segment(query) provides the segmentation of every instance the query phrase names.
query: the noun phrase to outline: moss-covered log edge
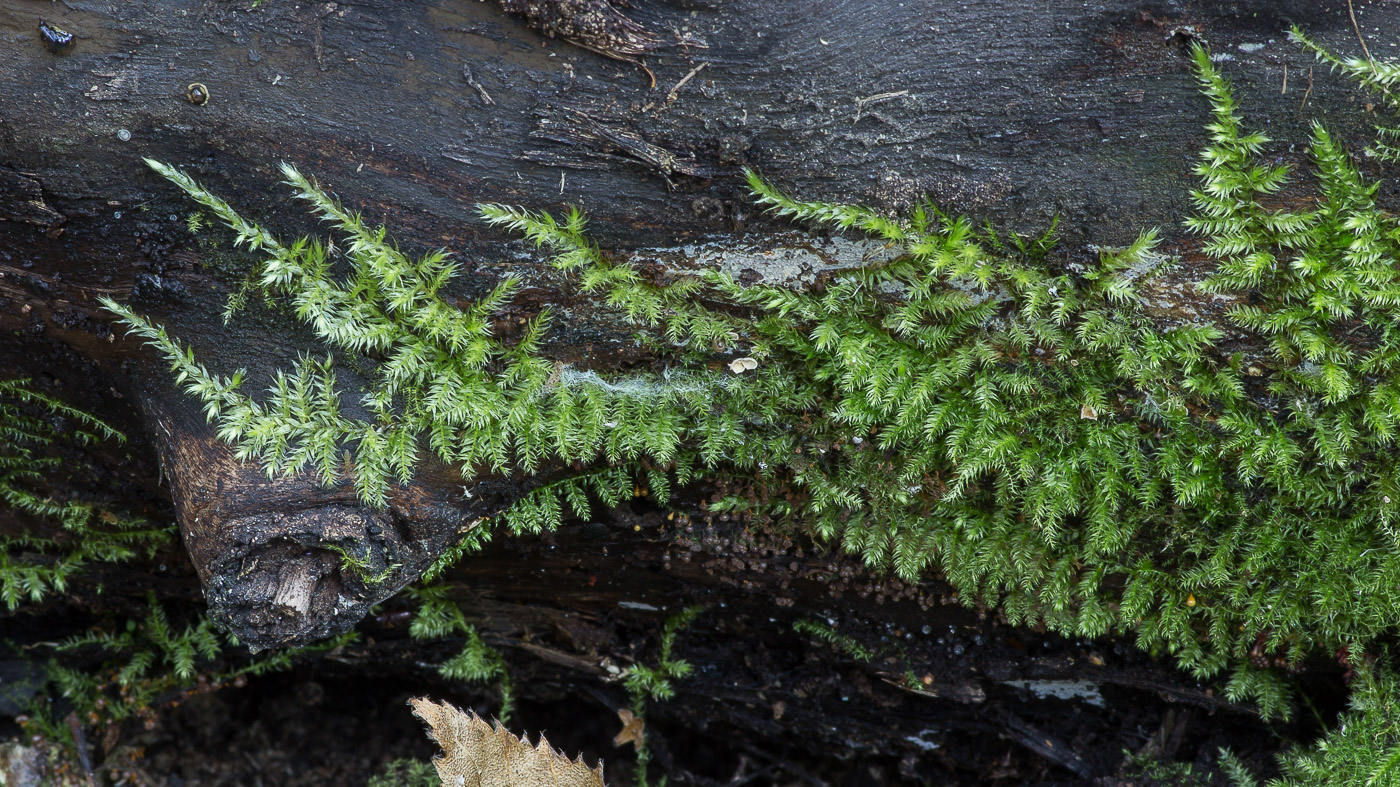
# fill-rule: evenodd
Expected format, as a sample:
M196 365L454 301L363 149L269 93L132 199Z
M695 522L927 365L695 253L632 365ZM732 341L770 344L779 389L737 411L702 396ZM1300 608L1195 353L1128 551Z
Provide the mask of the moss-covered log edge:
M349 475L369 505L382 505L386 484L407 481L424 446L465 470L523 473L582 462L593 469L536 491L503 517L512 531L555 525L563 507L618 500L642 480L663 500L670 486L709 472L758 476L753 491L715 504L806 524L811 532L911 577L935 562L969 601L999 602L1009 619L1082 634L1133 633L1148 650L1166 650L1203 676L1234 667L1227 693L1281 709L1280 683L1258 667L1297 663L1308 654L1338 648L1360 655L1393 628L1396 548L1391 529L1394 471L1384 457L1393 440L1396 225L1347 155L1318 125L1312 145L1320 187L1315 210L1285 211L1268 204L1289 173L1260 162L1265 138L1244 131L1228 85L1199 49L1196 66L1215 115L1191 222L1220 266L1205 286L1242 302L1230 319L1269 343L1273 356L1257 365L1213 351L1219 329L1197 324L1161 334L1133 310L1134 290L1159 264L1151 234L1082 271L1052 271L1045 260L1049 239L1004 238L926 206L899 220L858 207L794 201L752 176L758 201L798 220L863 231L902 246L906 253L886 266L841 274L813 292L742 286L718 273L656 285L587 242L578 211L563 221L502 206L482 206L485 219L508 225L555 252L554 263L638 322L663 351L692 362L728 354L730 370L615 379L548 363L536 352L543 316L521 340L508 344L490 337L487 317L512 294L510 281L468 310L449 307L436 295L453 273L445 254L412 261L289 167L288 182L346 234L350 276L340 281L328 248L311 239L284 245L176 170L155 165L270 258L258 270L264 295L287 298L331 346L380 360L382 378L365 403L376 419L360 422L341 415L331 362L306 359L261 403L239 392L239 376L211 375L158 327L113 302L110 307L169 354L182 381L211 409L223 437L276 473L316 469L328 483ZM1324 56L1393 103L1394 66ZM802 499L773 503L767 489L803 489ZM733 318L734 306L763 317L755 323ZM1373 152L1388 157L1384 129Z

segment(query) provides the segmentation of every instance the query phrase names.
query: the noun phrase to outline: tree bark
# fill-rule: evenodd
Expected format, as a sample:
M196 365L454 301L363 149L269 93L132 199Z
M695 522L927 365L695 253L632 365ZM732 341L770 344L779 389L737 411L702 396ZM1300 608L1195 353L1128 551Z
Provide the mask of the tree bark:
M1352 90L1284 39L1292 21L1339 50L1356 43L1346 11L1305 0L1218 3L988 0L982 3L730 0L658 0L628 10L594 0L537 4L463 2L260 3L70 2L61 7L18 0L1 6L0 95L0 375L37 377L139 437L133 450L162 464L181 531L215 619L254 648L303 643L346 629L414 578L473 523L507 506L531 481L478 478L468 500L454 468L428 467L380 513L359 506L352 489L327 489L304 477L271 481L258 468L237 463L152 353L116 336L94 298L108 294L162 320L219 372L248 367L256 391L274 370L316 344L276 311L253 311L226 328L216 316L244 260L191 242L182 225L192 205L141 163L148 156L184 168L243 212L289 238L317 229L276 184L278 160L292 161L411 249L448 248L466 262L453 294L469 298L511 273L528 284L503 315L509 323L551 306L563 314L545 349L558 362L606 370L650 362L625 324L576 293L532 251L471 219L473 203L491 201L548 209L580 203L600 244L660 271L719 265L769 281L808 281L823 270L860 264L873 247L773 225L750 206L739 172L753 166L799 196L898 208L927 193L947 209L1029 231L1060 217L1071 256L1128 240L1157 224L1186 262L1167 281L1156 317L1166 323L1216 314L1220 307L1187 286L1202 270L1180 225L1207 114L1182 52L1193 39L1210 44L1235 82L1250 124L1285 142L1305 140L1309 119L1324 115L1340 137L1362 138L1370 124ZM988 627L961 608L941 608L938 583L898 590L899 602L876 608L831 589L867 585L878 598L879 579L852 579L846 558L792 558L793 545L745 555L735 533L717 533L683 569L694 534L643 516L644 537L613 531L600 555L583 527L555 536L563 551L493 552L453 576L492 619L525 619L567 634L575 620L641 613L654 622L682 596L743 607L742 619L761 621L776 603L786 616L863 616L901 631ZM1216 710L1228 708L1163 667L1144 667L1118 680L1079 661L1051 666L989 648L970 659L937 661L933 644L923 659L943 671L930 692L964 730L987 725L1083 778L1105 767L1062 754L1027 721L977 709L1018 680L1091 680ZM776 734L760 718L796 694L749 689L710 694L704 718L725 716L724 702L769 703L737 717L759 734ZM897 740L917 733L910 718L888 723L880 701L848 715L850 740ZM565 670L597 673L596 661L524 642L515 623L495 632ZM1400 6L1358 2L1362 30L1400 28ZM366 543L369 572L390 574L377 584L344 570L335 550ZM41 18L74 34L72 48L55 53L41 38ZM899 697L871 666L861 670L869 697ZM154 468L133 471L148 492L161 481ZM786 735L834 739L818 723Z

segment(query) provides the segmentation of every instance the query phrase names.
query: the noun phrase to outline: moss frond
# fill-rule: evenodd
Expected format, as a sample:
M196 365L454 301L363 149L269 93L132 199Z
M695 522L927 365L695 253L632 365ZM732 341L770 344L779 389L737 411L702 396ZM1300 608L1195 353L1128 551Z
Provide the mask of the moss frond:
M468 683L494 683L501 694L501 705L495 716L504 725L509 723L515 705L511 677L503 655L485 643L474 626L469 623L458 605L447 599L442 587L420 587L409 591L408 596L420 605L410 625L410 635L416 640L438 640L461 636L465 638L462 648L456 655L440 663L437 670L443 677Z
M153 723L160 708L190 696L291 667L302 655L339 649L355 639L353 631L306 648L291 649L256 658L234 651L232 638L221 639L210 620L201 615L180 627L152 594L148 592L146 615L128 620L120 629L98 628L58 643L49 643L56 657L48 663L45 691L38 694L27 709L26 731L66 746L74 758L78 756L71 721L58 718L58 708L98 730L131 718ZM83 668L64 666L61 660L83 664ZM52 699L63 697L62 706Z
M87 446L104 441L125 442L124 436L101 420L40 391L27 379L0 380L0 503L58 528L57 534L45 534L42 527L28 528L0 539L0 600L12 611L25 602L37 603L50 594L66 592L71 581L90 563L123 561L143 554L150 555L171 539L173 528L162 527L106 509L97 503L78 499L61 500L40 491L46 475L60 473L61 461L50 449L62 446Z
M1341 72L1362 88L1378 97L1382 105L1393 113L1400 114L1400 62L1393 60L1375 60L1368 55L1364 58L1341 56L1324 47L1306 35L1303 30L1295 25L1290 31L1290 39L1314 54L1320 62L1326 63L1334 72ZM1368 153L1388 162L1400 162L1400 126L1376 126L1376 139Z

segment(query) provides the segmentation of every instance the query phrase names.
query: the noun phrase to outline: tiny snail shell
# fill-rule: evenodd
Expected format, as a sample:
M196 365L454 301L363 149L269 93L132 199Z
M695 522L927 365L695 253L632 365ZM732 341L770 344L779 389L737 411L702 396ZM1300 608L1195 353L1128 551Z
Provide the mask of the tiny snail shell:
M201 106L208 102L210 96L208 88L203 83L191 83L187 88L186 98L191 103L197 106Z
M63 54L70 50L74 46L75 38L72 34L57 26L41 20L39 30L44 43L49 52L56 55Z

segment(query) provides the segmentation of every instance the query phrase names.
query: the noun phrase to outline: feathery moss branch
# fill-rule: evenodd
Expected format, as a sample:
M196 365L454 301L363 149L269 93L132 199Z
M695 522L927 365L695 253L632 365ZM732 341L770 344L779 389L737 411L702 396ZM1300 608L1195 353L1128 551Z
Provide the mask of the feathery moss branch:
M453 271L442 251L412 259L294 169L283 167L292 189L341 235L350 271L340 280L330 275L330 243L308 239L282 244L171 167L157 167L266 257L260 277L266 298L289 298L325 343L377 365L378 376L364 401L374 420L353 420L337 411L333 363L304 360L259 403L238 391L239 375L218 378L152 323L115 304L109 307L170 359L178 380L205 403L225 439L273 472L300 472L354 444L356 481L367 503L386 505L391 483L407 483L420 449L460 466L467 478L486 470L527 476L547 467L583 466L581 477L537 489L505 516L512 530L531 532L556 526L566 510L623 498L642 476L660 492L703 474L747 475L763 494L720 503L753 516L791 519L808 532L911 580L936 565L964 599L998 603L1005 617L1076 636L1127 635L1205 678L1232 666L1226 696L1258 701L1268 714L1287 710L1280 677L1253 664L1289 665L1320 649L1361 648L1395 630L1400 602L1400 472L1390 458L1400 420L1400 228L1341 146L1319 124L1309 144L1319 186L1310 210L1287 210L1274 204L1290 170L1267 162L1268 138L1248 130L1229 83L1197 47L1195 71L1212 112L1188 225L1217 265L1202 287L1238 302L1229 319L1268 349L1263 357L1229 356L1218 350L1222 329L1203 322L1162 330L1135 308L1138 288L1172 261L1157 253L1155 231L1072 272L1049 262L1054 228L1036 238L1004 237L924 203L900 219L861 207L792 199L750 171L754 199L781 217L874 236L896 250L891 262L839 273L811 291L740 283L718 273L657 285L587 240L583 213L574 207L563 218L498 204L479 207L484 222L513 231L550 253L555 267L685 356L742 342L763 350L752 375L691 371L613 376L549 365L535 351L544 319L516 344L490 335L490 315L512 297L513 282L464 309L441 299Z

